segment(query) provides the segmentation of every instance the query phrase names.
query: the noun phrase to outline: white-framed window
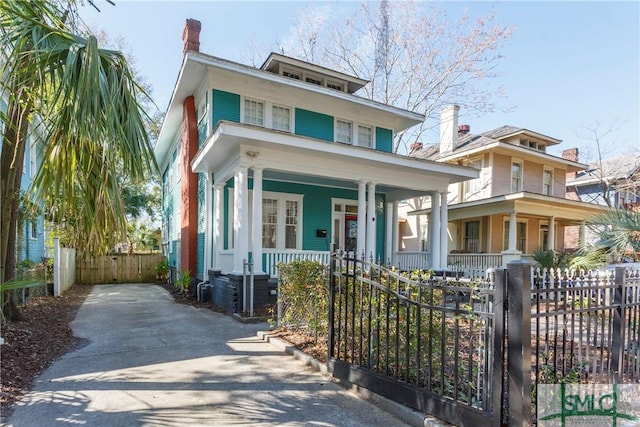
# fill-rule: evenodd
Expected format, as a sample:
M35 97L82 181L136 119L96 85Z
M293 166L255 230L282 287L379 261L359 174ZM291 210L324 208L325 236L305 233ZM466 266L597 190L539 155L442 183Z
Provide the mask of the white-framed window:
M545 195L552 196L553 194L553 171L550 169L545 168L543 171L543 194Z
M326 87L336 90L344 92L345 91L344 88L345 87L344 83L342 83L328 80L326 84Z
M246 123L260 126L264 126L264 114L265 110L263 101L256 100L248 98L244 98L244 110L243 108L244 115L243 122Z
M282 73L282 74L284 77L288 77L297 80L301 80L301 73L298 72L293 70L288 69L284 69Z
M321 86L323 85L323 81L321 77L316 76L312 75L308 75L306 76L305 77L305 81L309 83L315 84Z
M516 227L516 250L526 253L527 243L527 221L517 220ZM509 241L509 218L505 218L504 221L503 246L503 250L509 249L508 245Z
M463 191L462 193L463 201L475 200L480 198L482 189L482 173L479 177L471 180L463 181ZM472 167L476 169L482 170L483 166L483 157L479 157L470 160L468 166Z
M272 128L278 130L289 132L291 132L291 109L288 107L277 105L272 105Z
M373 130L372 126L358 124L358 140L357 145L362 147L373 148Z
M473 220L464 222L464 226L463 247L464 251L471 253L480 253L480 220Z
M198 131L201 133L199 136L203 140L208 136L210 131L209 112L209 104L208 89L200 99L198 103L197 112Z
M303 196L298 194L281 193L273 192L263 192L263 249L270 249L280 250L291 249L302 249L302 204Z
M262 247L266 250L302 249L302 217L303 195L286 193L270 192L263 192L262 205ZM229 241L229 250L235 246L233 229L234 219L234 197L233 188L229 188L229 200L228 219ZM249 224L253 223L253 208L249 205ZM251 206L252 195L250 190L249 199Z
M353 140L353 124L352 122L340 119L336 119L335 134L336 132L335 138L336 142L339 142L347 144L352 144Z
M34 220L31 221L31 229L30 238L33 240L37 239L38 235L38 221L34 219Z
M523 185L523 169L522 162L518 160L512 160L511 171L511 192L517 192L522 191Z
M549 230L549 226L548 222L544 221L541 221L539 225L539 247L546 249L548 246Z
M263 198L262 215L263 219L262 230L262 247L276 249L278 213L278 200L270 198Z

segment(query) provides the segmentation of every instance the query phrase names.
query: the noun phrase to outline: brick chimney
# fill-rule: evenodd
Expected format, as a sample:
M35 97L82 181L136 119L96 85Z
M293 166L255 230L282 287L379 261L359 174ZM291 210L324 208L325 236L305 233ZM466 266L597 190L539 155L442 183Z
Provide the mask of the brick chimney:
M439 154L444 154L451 153L454 149L457 142L458 132L458 119L459 105L452 104L442 108L440 116L440 135Z
M570 148L572 149L567 149L562 151L562 158L568 160L575 162L579 162L579 153L578 148ZM577 174L576 170L572 172L567 172L566 177L567 180L575 179L577 175Z
M183 48L183 53L185 54L189 51L199 52L200 43L199 38L200 33L201 29L201 22L197 20L193 19L187 19L184 27L183 32L182 38L184 43Z
M466 124L463 124L458 126L458 137L461 137L469 133L470 131L470 125Z

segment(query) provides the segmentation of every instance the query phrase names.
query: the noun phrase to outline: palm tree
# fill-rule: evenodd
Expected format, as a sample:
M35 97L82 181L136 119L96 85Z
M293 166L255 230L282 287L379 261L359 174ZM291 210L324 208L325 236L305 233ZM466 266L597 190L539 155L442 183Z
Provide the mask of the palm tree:
M640 250L640 212L631 210L616 208L609 208L603 213L594 218L590 223L591 228L597 233L600 238L598 246L614 248L617 252L623 252L629 254L636 261Z
M15 267L16 220L23 161L28 133L32 131L38 118L38 130L45 142L43 162L36 175L30 193L34 200L55 199L54 209L47 213L52 220L60 222L72 217L76 228L84 237L86 248L99 253L107 249L113 240L126 236L125 209L118 179L124 174L134 180L141 179L155 170L151 146L144 126L145 114L138 99L145 92L136 82L122 52L99 48L96 36L82 37L74 34L66 23L69 16L54 0L45 0L36 2L0 0L0 71L2 90L8 98L8 113L0 115L4 128L0 161L0 282L13 279Z

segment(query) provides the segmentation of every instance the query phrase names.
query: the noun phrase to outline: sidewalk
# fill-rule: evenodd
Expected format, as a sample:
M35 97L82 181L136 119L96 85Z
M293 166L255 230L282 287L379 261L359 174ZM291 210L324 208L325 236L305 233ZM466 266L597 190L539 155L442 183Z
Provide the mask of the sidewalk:
M91 426L268 426L275 425L298 426L307 425L330 426L402 426L406 424L370 403L357 397L273 345L258 338L257 332L268 328L267 324L243 324L217 312L174 303L165 289L152 285L104 285L95 287L84 303L72 325L76 335L87 339L86 345L66 355L55 363L37 379L34 388L16 408L7 425L16 427Z

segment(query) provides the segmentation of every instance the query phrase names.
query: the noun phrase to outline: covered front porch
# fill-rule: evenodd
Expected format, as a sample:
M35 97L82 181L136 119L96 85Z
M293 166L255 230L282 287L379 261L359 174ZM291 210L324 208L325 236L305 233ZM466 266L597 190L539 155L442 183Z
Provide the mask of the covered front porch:
M439 202L441 216L446 220L446 189L449 184L476 177L478 171L466 167L444 164L392 154L367 148L328 142L243 124L221 121L198 151L191 165L193 171L201 174L200 195L202 201L198 224L198 239L201 243L202 261L198 266L203 278L207 276L209 270L216 270L224 274L243 274L245 261L251 260L254 273L275 276L278 262L303 258L327 262L331 248L354 252L383 263L393 259L398 249L398 201L428 194ZM444 241L433 248L438 252L446 252Z
M440 257L446 257L446 268L458 271L474 272L493 267L504 266L511 261L521 259L532 259L531 253L540 248L556 251L571 249L565 246L565 228L576 227L580 230L580 241L584 243L585 233L585 225L589 219L601 212L603 208L592 204L527 192L519 192L487 199L449 205L447 234L447 250L441 253ZM430 265L432 249L427 252L397 253L397 265L403 269L421 268L420 265ZM411 212L410 215L425 215L429 224L434 216L430 208ZM442 233L433 234L429 225L426 239L431 249L431 235L437 239L441 238ZM439 214L436 210L436 221Z

